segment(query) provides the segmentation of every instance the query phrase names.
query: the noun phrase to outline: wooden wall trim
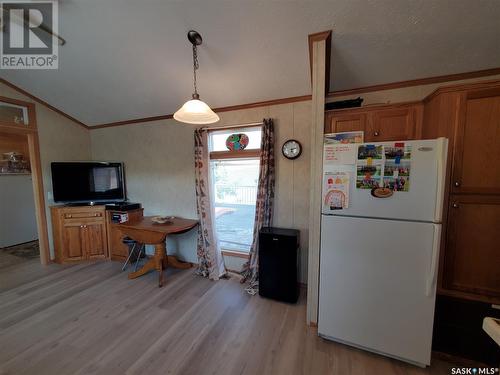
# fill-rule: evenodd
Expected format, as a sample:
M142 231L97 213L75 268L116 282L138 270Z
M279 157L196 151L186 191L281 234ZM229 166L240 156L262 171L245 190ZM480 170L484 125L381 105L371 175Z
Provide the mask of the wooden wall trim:
M500 68L496 68L476 71L454 74L437 76L389 83L374 85L351 89L333 91L328 93L327 97L331 98L334 97L345 96L377 91L382 91L401 88L447 82L477 78L500 74Z
M89 128L87 125L73 117L60 110L41 99L33 95L19 87L8 81L0 77L0 82L9 87L17 91L23 95L33 100L55 112L65 117L80 126L88 130Z
M305 101L311 100L311 95L302 95L304 96L299 96L263 101L231 106L215 108L213 110L218 113L225 112L247 109L276 105ZM165 115L141 118L101 124L89 127L90 130L100 129L104 128L127 125L134 124L138 124L155 121L164 120L173 118L173 113Z
M376 91L381 91L436 83L453 82L451 81L477 78L500 74L500 68L494 68L483 70L456 74L439 76L368 86L354 89L333 91L326 94L328 98L358 94ZM171 119L173 118L173 114L160 115L100 124L93 126L89 126L73 117L54 107L48 103L24 90L4 79L0 77L0 82L65 117L86 129L92 130L110 127L144 123L149 122ZM298 96L262 101L230 106L215 108L214 112L225 112L276 105L305 101L311 100L311 95ZM436 90L425 98L424 101L428 101L434 96L442 92L455 91L472 88L476 85L480 87L488 83L494 85L499 83L499 80L493 80L474 83L464 83L452 86L441 87ZM317 40L331 39L331 30L327 31L309 35L309 46L311 55L311 42ZM327 52L327 64L330 64L329 58L330 54ZM330 48L331 43L326 42L326 48ZM325 84L328 85L329 78L325 77ZM329 68L327 72L328 76Z
M500 83L500 79L496 79L492 80L487 80L478 82L464 83L446 86L440 87L435 90L422 100L425 102L432 100L436 96L443 93L450 92L454 92L468 90L487 89L497 87Z
M326 45L325 68L325 95L329 94L330 88L330 77L331 55L331 42L332 30L328 30L316 33L308 35L309 56L310 68L311 85L312 87L313 75L313 46L314 42L325 41Z

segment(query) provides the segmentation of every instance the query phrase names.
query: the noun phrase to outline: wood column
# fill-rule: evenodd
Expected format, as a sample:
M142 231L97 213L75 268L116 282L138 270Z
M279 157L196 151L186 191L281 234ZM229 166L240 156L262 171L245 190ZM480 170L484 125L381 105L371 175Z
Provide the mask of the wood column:
M312 101L311 142L310 146L311 152L310 185L309 230L308 259L308 281L307 304L307 323L310 325L317 325L318 315L319 272L320 238L321 200L321 183L322 165L325 94L328 90L328 85L327 78L329 75L329 68L331 31L327 31L321 33L310 35L309 40L311 64L312 86Z

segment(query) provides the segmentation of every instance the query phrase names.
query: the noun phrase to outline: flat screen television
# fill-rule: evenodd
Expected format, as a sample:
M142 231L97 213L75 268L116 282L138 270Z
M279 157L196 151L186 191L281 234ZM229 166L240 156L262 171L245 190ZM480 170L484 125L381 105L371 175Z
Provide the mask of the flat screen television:
M116 162L51 162L53 196L55 202L68 203L114 202L126 201L126 195L123 164Z

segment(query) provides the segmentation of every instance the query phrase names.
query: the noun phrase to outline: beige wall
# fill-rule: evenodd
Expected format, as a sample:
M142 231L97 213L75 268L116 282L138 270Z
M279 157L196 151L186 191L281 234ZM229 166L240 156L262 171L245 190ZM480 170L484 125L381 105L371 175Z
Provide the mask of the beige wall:
M146 214L169 214L195 218L196 214L194 186L193 155L193 136L194 126L177 123L174 119L92 130L91 137L92 158L96 160L116 160L125 162L128 194L129 199L143 204ZM307 260L309 197L311 101L300 102L220 113L221 120L217 126L256 122L268 117L275 119L277 137L276 152L276 171L277 175L274 226L301 229L301 282L307 282ZM412 101L420 100L439 87L452 84L500 78L500 76L487 77L444 84L432 84L399 89L372 92L359 95L333 98L339 100L360 96L365 99L365 104ZM196 233L192 232L178 237L168 243L169 249L188 261L196 261ZM301 157L293 162L281 157L281 146L288 138L297 138L303 145L304 150Z
M48 208L53 203L52 199L52 189L50 167L51 161L82 160L88 160L91 158L90 147L90 140L89 131L74 122L43 105L36 103L36 110L43 180L46 204L47 208L47 215L49 231L49 242L51 250L51 256L53 256L52 235L50 215ZM0 84L0 96L12 98L29 102L33 102L33 100L21 94L15 90L1 83Z
M35 102L38 122L44 187L47 206L51 205L51 191L50 162L58 160L83 160L96 159L125 161L129 199L141 202L149 214L170 213L187 217L196 217L194 193L193 160L192 152L194 127L177 123L173 120L160 121L88 131L72 121L40 104ZM216 125L237 124L258 121L267 116L275 119L277 135L277 174L274 225L301 229L301 281L307 281L307 260L309 191L310 141L311 103L306 101L294 103L220 113L221 121ZM435 84L366 93L359 95L337 97L329 100L341 100L359 96L365 99L364 104L412 101L422 99L437 88L446 85L484 80L499 79L499 75L442 84ZM181 256L188 260L196 261L195 246L196 238L194 232L177 237L169 246L180 252ZM280 148L283 142L290 138L296 138L303 144L304 152L298 160L288 161L281 156ZM16 99L32 102L31 99L0 83L0 95ZM49 218L49 239L52 247L51 231Z
M196 127L179 123L173 120L160 121L124 126L100 129L91 131L92 157L97 160L119 160L125 163L128 196L130 200L142 203L146 214L169 214L196 218L193 159L193 132ZM277 136L276 151L276 195L274 217L274 226L301 229L301 280L305 282L307 266L307 230L309 198L309 154L310 102L295 103L220 113L221 120L217 125L239 124L260 121L264 118L274 118ZM170 250L186 260L196 261L196 233L192 232L176 238L168 243ZM290 137L300 141L304 147L303 155L293 162L281 156L281 144Z

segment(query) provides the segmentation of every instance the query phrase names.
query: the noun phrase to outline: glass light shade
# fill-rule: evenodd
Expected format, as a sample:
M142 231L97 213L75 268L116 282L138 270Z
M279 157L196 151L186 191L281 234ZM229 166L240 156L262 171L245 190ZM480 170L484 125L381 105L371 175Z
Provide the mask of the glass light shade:
M192 124L210 124L219 121L219 116L214 112L210 108L207 104L200 100L196 99L193 99L188 101L177 111L173 114L174 119L180 122Z

